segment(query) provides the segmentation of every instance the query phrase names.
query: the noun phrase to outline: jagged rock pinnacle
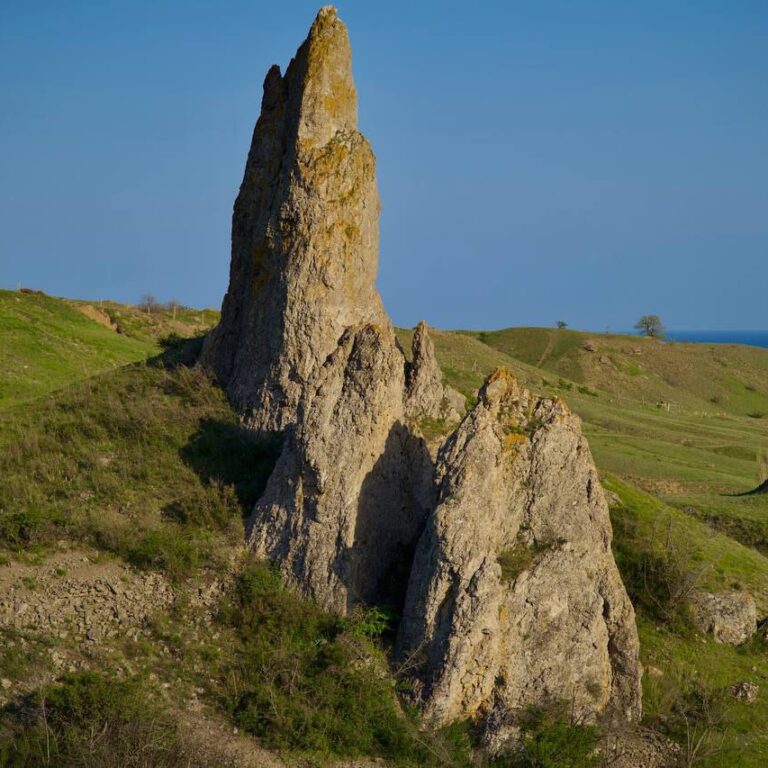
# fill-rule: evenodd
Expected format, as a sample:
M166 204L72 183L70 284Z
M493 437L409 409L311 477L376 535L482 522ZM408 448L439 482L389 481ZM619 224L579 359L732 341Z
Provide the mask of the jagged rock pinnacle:
M607 506L579 420L560 400L536 399L502 368L490 376L480 393L478 403L440 450L437 463L438 499L415 554L400 631L400 652L404 655L417 649L427 658L418 692L427 716L439 725L470 716L485 721L488 745L500 747L515 733L516 715L531 707L563 699L580 722L607 715L630 720L640 717L638 642L634 613L617 571L610 548L611 529Z
M398 645L400 653L426 659L414 691L427 716L437 724L470 717L484 724L489 748L499 748L514 737L520 712L565 698L578 722L609 716L632 721L640 715L638 643L633 611L612 556L610 519L595 467L578 419L561 400L535 399L504 369L489 376L474 407L441 445L435 465L419 424L434 419L456 421L464 400L445 386L426 323L415 329L412 362L407 364L376 290L379 203L373 152L357 129L357 104L347 31L332 7L322 8L284 76L273 66L265 78L262 103L233 216L230 282L219 325L204 345L203 362L212 367L252 429L285 431L281 456L248 522L248 542L255 555L275 562L288 582L329 609L344 614L357 605L384 602L403 608Z
M314 370L332 353L345 328L369 322L388 328L390 324L375 288L378 259L378 229L379 205L373 151L357 129L357 99L351 71L351 52L346 28L330 5L319 12L306 39L282 77L279 68L272 67L265 78L261 114L255 128L242 183L233 211L230 284L222 306L221 322L206 341L201 360L215 371L236 407L244 413L248 424L259 429L281 429L294 421L297 405Z

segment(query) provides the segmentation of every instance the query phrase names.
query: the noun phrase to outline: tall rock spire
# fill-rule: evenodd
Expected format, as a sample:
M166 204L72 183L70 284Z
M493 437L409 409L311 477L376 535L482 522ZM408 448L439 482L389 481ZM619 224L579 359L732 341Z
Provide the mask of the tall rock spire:
M297 405L312 374L333 351L346 328L366 323L391 327L375 287L378 262L378 221L380 208L375 175L375 157L366 139L357 131L357 99L351 71L351 53L348 35L334 8L323 7L283 77L275 65L266 76L260 117L256 124L240 191L235 203L232 222L232 252L229 288L223 303L221 321L204 346L203 361L213 369L247 422L257 429L281 429L294 421Z
M483 723L488 748L499 749L518 734L520 713L565 698L578 720L637 719L640 713L638 645L633 611L611 553L611 526L597 473L578 420L561 401L534 398L502 370L489 377L474 407L439 448L435 465L418 424L432 420L456 422L464 409L463 399L445 385L426 324L414 332L412 363L407 364L376 291L379 209L373 152L359 132L347 32L332 8L323 8L284 76L274 66L265 79L263 100L233 217L231 277L220 323L202 352L251 426L259 430L287 429L277 464L247 523L248 544L256 556L273 561L290 585L341 615L361 604L386 603L403 608L398 641L400 653L425 660L414 681L414 691L429 720L441 724L469 717Z

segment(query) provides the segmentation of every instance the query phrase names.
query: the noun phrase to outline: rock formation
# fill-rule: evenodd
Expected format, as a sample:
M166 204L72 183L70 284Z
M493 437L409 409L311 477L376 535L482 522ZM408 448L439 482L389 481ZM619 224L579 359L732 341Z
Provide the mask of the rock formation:
M418 430L421 419L459 421L464 399L445 385L425 323L415 329L412 361L407 363L374 287L379 209L372 151L356 129L356 107L347 34L332 8L323 8L284 77L273 67L265 82L264 97L233 219L231 276L220 325L204 346L203 361L213 368L254 430L284 430L282 454L248 522L248 541L255 554L275 562L291 585L342 615L359 603L390 602L404 607L399 652L425 658L416 683L421 704L435 723L471 717L483 718L491 747L515 735L515 713L528 706L566 698L574 715L587 721L603 715L634 720L640 709L638 649L634 615L611 555L608 510L578 419L558 400L538 400L518 387L510 373L497 372L485 383L479 402L441 446L436 467Z
M443 384L442 372L437 361L433 344L428 332L427 324L423 321L415 329L412 344L412 362L407 366L406 397L406 413L413 421L426 418L455 423L460 420L465 407L464 397L458 392Z
M610 551L611 531L607 505L579 421L560 400L535 399L503 369L488 378L476 406L441 449L437 463L438 499L415 554L401 628L400 652L424 654L419 696L429 718L440 725L466 716L482 716L489 725L491 737L502 741L514 727L514 714L529 706L567 700L573 716L586 721L606 714L633 720L640 714L638 643L633 612Z
M279 563L288 581L332 611L344 613L356 603L389 602L404 590L404 578L397 571L407 570L416 541L432 503L432 465L422 440L410 433L404 423L404 360L390 329L367 325L346 331L337 349L317 373L299 406L297 427L290 433L263 497L257 504L249 524L249 541L256 554Z
M357 99L351 72L351 53L346 29L333 8L323 8L283 77L278 67L272 67L265 78L261 114L256 125L240 191L235 203L232 224L232 252L229 289L223 302L221 323L208 339L201 359L214 370L233 401L254 428L280 430L293 421L299 401L314 370L332 353L346 328L368 322L390 327L374 284L377 271L379 202L375 174L375 157L366 139L357 131Z

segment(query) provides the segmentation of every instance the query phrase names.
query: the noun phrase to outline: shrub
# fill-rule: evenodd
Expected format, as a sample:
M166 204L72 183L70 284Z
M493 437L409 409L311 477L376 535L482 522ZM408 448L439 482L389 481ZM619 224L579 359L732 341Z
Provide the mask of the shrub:
M599 756L596 752L600 736L597 726L574 723L568 716L568 702L558 702L546 707L530 708L521 719L522 741L520 748L504 757L494 764L500 768L592 768L599 765Z
M163 528L146 533L136 540L124 541L122 554L128 562L140 568L146 568L163 571L173 580L178 580L186 576L208 559L211 553L208 538L205 533L170 525Z
M626 587L634 605L643 609L649 615L683 630L690 626L687 601L702 582L709 569L708 565L699 564L692 544L684 531L678 529L671 518L657 521L648 536L638 536L634 522L623 515L614 515L616 558Z
M25 708L3 711L0 738L0 764L7 768L37 768L42 765L64 768L183 768L202 765L183 747L173 722L144 687L142 680L118 681L93 673L80 673L63 676L59 683L44 688L30 697Z
M401 712L383 656L369 640L385 631L391 617L380 607L361 612L346 620L327 613L281 586L279 575L263 564L250 564L240 576L234 596L222 609L218 621L234 630L238 642L225 674L229 685L226 695L228 707L236 724L272 748L297 750L319 756L380 756L401 765L465 765L456 755L460 750L451 737L421 732L414 716Z

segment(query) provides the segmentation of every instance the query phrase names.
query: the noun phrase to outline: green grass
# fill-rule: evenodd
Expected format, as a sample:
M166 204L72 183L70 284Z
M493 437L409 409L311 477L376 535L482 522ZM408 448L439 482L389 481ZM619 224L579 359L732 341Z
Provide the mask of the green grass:
M65 301L45 296L0 290L0 410L46 394L74 382L133 361L144 359L158 351L154 344L121 335L87 318Z
M242 517L260 494L275 459L275 442L258 440L241 428L224 395L200 369L173 363L171 354L150 363L137 363L108 375L95 377L45 399L0 414L0 546L12 550L46 547L60 538L73 538L119 554L138 566L162 570L178 579L204 564L213 564L219 545L242 540Z
M749 705L735 701L728 692L729 687L741 681L760 682L768 677L768 646L758 638L740 648L719 644L692 629L683 605L670 605L669 586L682 576L687 579L696 574L698 587L714 590L730 588L747 589L756 597L761 615L768 611L768 558L718 533L694 518L610 477L605 485L620 496L623 505L612 509L615 557L637 612L643 664L661 670L661 676L644 675L644 721L685 745L689 737L706 735L705 741L712 754L697 765L725 768L762 767L768 742L768 697L760 695L756 703ZM683 574L670 572L669 563L682 566ZM717 722L711 730L702 720L704 715ZM697 711L705 704L705 713Z
M439 766L465 764L465 758L446 735L423 733L414 714L401 711L384 656L369 638L371 624L362 613L345 620L329 614L281 586L279 576L262 564L249 565L240 576L233 599L223 608L219 621L234 631L238 641L221 677L228 682L226 701L235 723L270 747L304 752L321 761L333 757L380 756L397 765ZM367 631L356 631L362 623Z
M639 337L614 334L596 334L562 329L511 328L492 332L461 332L475 338L506 356L612 396L653 403L661 401L670 402L677 408L702 412L723 412L740 416L768 413L768 350L748 346L669 343Z

